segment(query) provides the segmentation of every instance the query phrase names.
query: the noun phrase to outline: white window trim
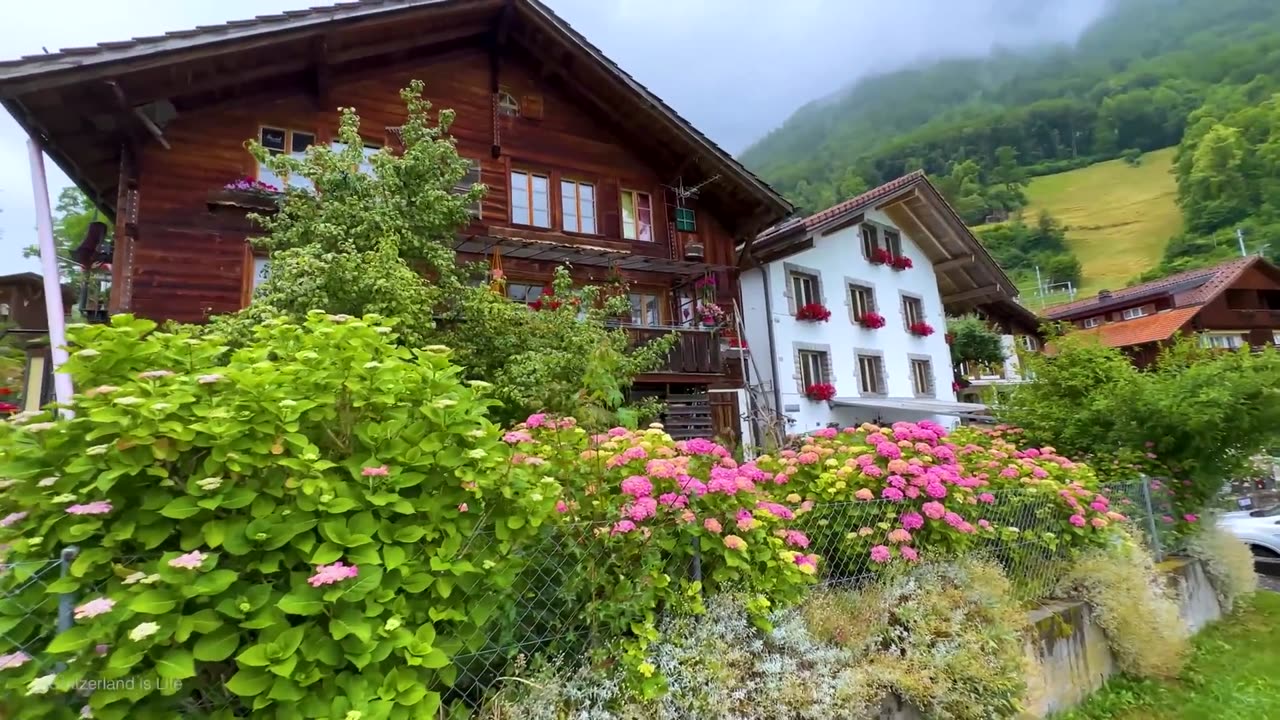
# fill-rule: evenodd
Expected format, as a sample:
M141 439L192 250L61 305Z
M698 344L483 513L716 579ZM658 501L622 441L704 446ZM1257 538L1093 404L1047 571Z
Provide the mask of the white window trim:
M552 191L550 175L526 169L512 169L509 174L508 183L508 188L510 196L510 217L513 224L549 230L552 226ZM526 188L527 214L522 217L516 217L517 207L515 201L515 179L517 175L525 177ZM541 207L535 205L535 197L534 186L536 178L544 181L546 185L545 206ZM538 210L544 210L546 214L546 224L537 223L536 214Z
M1101 318L1097 317L1086 318L1083 322L1083 329L1089 329L1097 327L1102 324Z
M259 125L258 140L261 145L264 131L270 130L284 133L284 150L268 150L272 154L288 155L296 159L302 159L305 155L305 149L300 152L293 151L294 135L299 134L311 137L310 147L319 143L318 132L270 125ZM260 182L275 186L282 191L289 187L310 189L315 186L310 179L297 174L289 174L288 181L272 172L264 163L256 163L255 172L255 178Z
M1244 331L1239 332L1202 332L1200 335L1200 343L1202 347L1213 349L1226 349L1233 350L1241 348L1247 344L1244 338ZM1227 341L1227 345L1221 346L1216 344L1215 339L1222 339Z
M875 289L872 284L846 278L846 289L850 313L851 322L858 323L866 313L879 313ZM857 293L860 289L867 295L867 307L862 309L858 308Z
M1122 319L1127 320L1145 317L1147 314L1145 306L1141 306L1133 308L1127 308L1122 311Z
M560 197L562 208L562 224L564 231L592 235L599 234L597 189L594 183L566 178L560 180ZM583 201L583 188L589 188L591 197L589 201ZM584 206L589 205L590 213L583 213ZM569 202L571 202L572 212L570 210Z

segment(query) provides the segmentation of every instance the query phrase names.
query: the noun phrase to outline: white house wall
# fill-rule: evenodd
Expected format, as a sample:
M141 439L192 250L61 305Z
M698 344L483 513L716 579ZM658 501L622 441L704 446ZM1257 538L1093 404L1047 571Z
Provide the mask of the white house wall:
M927 356L931 361L935 399L955 402L949 349L945 339L945 316L933 266L914 240L900 229L903 253L912 260L914 267L903 271L869 263L861 251L860 226L852 226L814 240L814 247L767 265L773 314L765 312L764 286L759 271L746 272L742 278L745 324L748 343L759 371L778 378L784 414L794 421L787 427L790 433L806 432L836 422L843 425L863 422L931 419L952 427L957 418L864 408L834 407L826 401L812 401L803 395L795 355L797 349L822 349L828 351L838 398L860 397L856 355L861 352L882 354L889 398L914 398L909 358ZM818 276L822 302L833 314L827 322L803 322L795 320L790 306L791 284L787 275L790 267ZM878 312L887 319L884 328L867 330L853 322L848 289L849 282L873 287ZM936 331L923 339L907 332L901 304L904 293L921 299L925 319ZM866 219L881 226L896 227L884 212L866 212ZM766 358L769 341L765 317L773 324L774 344L772 355ZM762 366L772 364L772 373Z

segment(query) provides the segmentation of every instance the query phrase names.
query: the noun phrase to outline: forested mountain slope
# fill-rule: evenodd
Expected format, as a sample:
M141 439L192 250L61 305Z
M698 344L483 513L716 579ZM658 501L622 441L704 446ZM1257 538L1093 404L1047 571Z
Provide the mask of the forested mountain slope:
M1179 205L1188 234L1169 241L1162 272L1222 255L1221 234L1244 222L1257 248L1280 247L1279 188L1266 176L1280 169L1280 156L1268 152L1273 134L1280 147L1280 116L1273 96L1280 92L1280 0L1115 0L1112 8L1071 47L1046 48L1036 53L998 53L988 58L945 61L862 80L849 89L806 106L744 153L741 159L804 209L814 210L920 167L928 171L968 223L997 220L1026 206L1026 179L1124 156L1135 159L1140 153L1180 145L1174 160ZM1071 279L1071 263L1062 260L1063 279Z

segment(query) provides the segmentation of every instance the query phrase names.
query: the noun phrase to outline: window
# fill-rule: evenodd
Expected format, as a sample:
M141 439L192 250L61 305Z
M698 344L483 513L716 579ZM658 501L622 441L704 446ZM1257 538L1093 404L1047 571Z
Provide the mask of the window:
M1242 347L1243 341L1241 334L1211 333L1206 333L1201 335L1201 344L1203 347L1216 349L1236 349Z
M678 207L675 210L675 227L678 232L696 232L696 220L694 210L690 208Z
M901 237L899 232L885 229L884 234L884 240L887 251L896 258L903 255L902 248Z
M1092 317L1084 320L1083 323L1083 328L1088 329L1093 328L1099 326L1101 323L1101 319L1098 317Z
M253 274L251 280L251 292L256 290L270 275L270 262L267 256L253 255Z
M818 280L817 276L806 273L792 271L790 278L794 304L796 309L806 305L821 302Z
M1122 311L1122 318L1126 320L1138 318L1145 316L1147 313L1145 307L1138 307L1136 308L1129 308Z
M380 151L381 147L369 143L365 143L363 149L364 158L358 168L358 172L367 175L373 175L373 168L370 159L373 155ZM345 143L335 141L330 144L331 149L335 152L342 152L346 147Z
M853 318L855 322L860 321L869 313L876 312L876 307L873 288L855 284L849 284L850 302L850 306L853 312Z
M806 389L816 384L830 383L827 371L827 353L821 351L801 350L799 356L801 383L802 389Z
M563 225L564 231L591 234L596 234L596 218L595 189L592 184L568 180L563 180L561 184L561 194Z
M908 327L925 320L922 301L918 298L903 296L902 301L904 318Z
M631 315L630 320L633 325L652 327L662 325L661 300L658 295L650 293L631 293L629 297L631 306Z
M547 176L521 171L511 171L511 209L512 223L544 228L551 228L549 182Z
M935 393L931 361L923 359L911 359L911 365L913 390L916 397L932 397Z
M858 354L859 389L863 395L882 395L886 393L882 358L875 355L868 355Z
M517 117L520 113L520 106L519 102L509 90L502 88L498 94L498 101L497 105L499 114L510 117Z
M1274 331L1273 334L1273 344L1280 347L1280 331Z
M647 193L631 190L622 190L621 195L621 211L622 235L624 239L646 242L654 242L651 196Z
M869 260L875 257L876 252L879 248L878 234L875 226L863 223L861 226L861 233L862 251L865 258Z
M1021 346L1027 351L1034 352L1039 349L1040 344L1037 338L1031 335L1022 335L1020 339Z
M543 293L544 287L541 285L536 285L525 283L507 283L506 288L507 296L514 301L526 304L533 304Z
M316 143L315 133L268 127L261 127L259 141L271 155L279 155L287 153L291 156L299 159L303 157L307 148ZM312 188L313 184L310 180L299 175L290 175L288 183L260 162L257 168L257 179L261 182L283 190L285 187Z
M468 193L474 185L481 182L481 166L479 160L469 160L471 166L466 173L453 188L452 193L458 195L462 195ZM481 200L478 199L468 210L473 217L480 217L481 213Z

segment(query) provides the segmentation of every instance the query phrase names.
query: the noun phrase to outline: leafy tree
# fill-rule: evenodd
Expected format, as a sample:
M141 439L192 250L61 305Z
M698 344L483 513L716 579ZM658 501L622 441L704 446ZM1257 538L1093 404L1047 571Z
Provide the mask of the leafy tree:
M975 315L966 315L947 319L947 332L950 338L950 349L953 366L956 370L956 376L960 374L958 368L961 363L992 365L1003 363L1006 359L1002 336L991 328L987 322Z
M83 271L77 262L73 259L72 254L83 240L91 223L95 221L103 222L108 229L104 241L110 241L114 229L85 193L72 185L61 190L54 209L53 234L58 256L58 264L61 282L77 289L81 286ZM39 257L39 246L34 244L23 248L23 258Z

